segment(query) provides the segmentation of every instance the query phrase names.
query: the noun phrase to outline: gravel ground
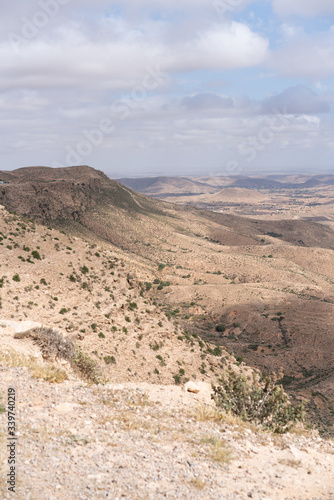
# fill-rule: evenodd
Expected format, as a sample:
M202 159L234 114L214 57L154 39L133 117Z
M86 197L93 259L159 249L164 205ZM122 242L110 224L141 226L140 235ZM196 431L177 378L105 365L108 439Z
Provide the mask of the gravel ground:
M334 442L321 440L316 434L311 436L290 434L283 436L275 436L230 420L217 420L213 406L204 403L207 397L203 387L199 395L188 395L181 387L144 384L109 384L105 386L91 386L74 379L56 385L31 378L25 368L0 368L0 393L6 396L8 387L15 387L17 396L17 483L15 496L6 490L5 476L8 472L6 444L7 440L6 425L7 413L0 413L1 431L0 439L1 477L0 494L2 498L36 499L89 499L102 498L138 500L175 499L231 500L236 499L334 499Z

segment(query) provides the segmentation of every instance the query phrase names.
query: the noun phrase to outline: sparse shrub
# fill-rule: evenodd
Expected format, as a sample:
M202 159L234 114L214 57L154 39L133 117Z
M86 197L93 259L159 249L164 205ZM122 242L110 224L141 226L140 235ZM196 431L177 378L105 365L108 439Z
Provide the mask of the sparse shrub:
M152 288L152 283L150 282L145 282L145 286L147 292L148 291Z
M154 371L155 374L159 375L159 371L156 367L154 370Z
M19 274L15 274L12 279L14 280L12 281L19 282L21 281Z
M157 290L162 290L163 289L163 285L162 284L158 284L160 285L157 287Z
M24 245L23 248L24 251L29 252L30 252L30 248L29 247Z
M224 410L240 417L244 420L260 424L264 427L276 433L283 433L288 432L295 423L302 420L304 416L304 405L302 404L296 408L290 403L287 395L282 386L277 385L277 375L260 377L253 373L253 382L250 386L244 376L237 374L230 370L220 381L220 385L212 387L214 393L212 396L218 406Z
M73 366L84 378L93 383L98 384L101 382L101 374L96 361L91 359L89 356L78 348L77 349L76 354L72 361Z
M221 324L218 324L215 329L217 332L221 333L225 331L225 326Z
M156 284L160 284L160 279L156 278L153 283Z
M114 356L106 356L105 355L104 360L107 365L110 364L116 364L116 360Z
M181 383L181 376L178 374L174 374L173 376L175 384L178 385L182 384Z
M213 349L210 347L207 348L208 355L209 354L216 356L221 356L222 354L222 350L220 346L217 346Z
M206 372L205 363L202 363L199 369L200 373L204 375Z
M129 305L129 310L133 311L134 310L138 308L137 303L133 302L132 301Z
M129 316L125 316L125 321L127 322L131 322L131 320Z
M64 308L60 308L62 309L59 311L59 314L64 314L68 312L68 309Z
M46 278L41 278L40 280L40 284L47 285L47 283L45 279Z
M158 271L162 271L166 266L165 264L161 263L160 263L158 267Z
M74 275L70 275L69 280L72 282L76 282L76 279Z
M13 338L24 338L28 337L32 339L34 343L38 345L43 353L43 357L47 358L51 357L58 358L62 358L71 361L75 352L74 342L68 338L64 338L62 334L51 328L41 327L37 327L25 332L15 334Z
M158 350L160 349L158 348L162 347L156 342L154 344L150 344L151 349L155 351Z
M123 327L122 330L126 335L128 332L127 328L125 327Z
M97 324L95 323L94 322L91 326L92 330L95 332L97 328Z
M35 250L31 252L32 257L36 259L37 260L41 260L41 257L38 251L36 250Z
M105 334L102 332L101 331L98 335L99 338L103 338L104 339L105 338Z
M86 275L89 271L88 267L84 265L84 266L80 268L81 273L85 275L85 273Z

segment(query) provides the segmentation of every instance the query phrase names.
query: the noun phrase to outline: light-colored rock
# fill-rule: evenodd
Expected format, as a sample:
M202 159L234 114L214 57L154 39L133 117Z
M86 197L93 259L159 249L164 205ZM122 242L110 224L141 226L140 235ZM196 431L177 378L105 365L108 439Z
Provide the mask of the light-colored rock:
M191 381L188 381L185 385L184 387L186 392L194 393L196 394L200 392L200 389L197 384Z
M69 413L73 411L81 405L75 403L71 403L65 402L58 405L54 408L58 413L62 414Z

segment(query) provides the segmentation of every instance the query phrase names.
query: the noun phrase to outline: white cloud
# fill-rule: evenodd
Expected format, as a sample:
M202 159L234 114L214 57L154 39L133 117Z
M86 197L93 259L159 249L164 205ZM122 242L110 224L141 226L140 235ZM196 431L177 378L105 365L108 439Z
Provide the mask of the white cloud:
M265 113L273 113L279 111L286 114L297 114L302 115L306 113L311 114L327 113L331 110L329 103L325 100L321 99L313 90L301 85L300 85L286 89L283 93L273 95L265 99L262 104L262 111Z
M308 17L315 16L326 14L334 13L334 4L333 0L273 0L273 6L274 12L281 16L289 16L295 14Z
M302 26L288 23L283 23L280 28L280 30L283 36L283 38L288 39L297 38L295 37L300 36L304 34L304 30Z
M58 31L56 41L48 41L37 38L25 44L20 44L17 52L13 51L11 45L8 41L0 45L0 56L2 67L2 78L0 84L0 89L19 88L39 88L72 87L104 89L130 89L147 76L147 66L159 67L162 71L172 73L208 69L227 69L249 67L259 64L267 57L268 41L241 23L227 23L217 28L213 28L197 34L189 34L187 41L168 43L158 38L153 40L139 31L127 30L122 21L117 24L113 23L113 31L104 35L102 40L95 40L81 30L73 27Z
M214 29L200 34L194 40L189 40L187 44L179 46L176 54L171 54L168 58L167 68L175 71L179 71L203 69L230 69L250 67L258 65L264 62L268 55L268 51L269 43L267 39L254 32L247 26L243 24L234 22L224 24L218 29Z
M330 31L302 37L290 41L281 46L277 51L272 53L270 58L267 63L271 69L278 70L283 76L308 78L317 82L323 78L327 77L334 74L334 30Z

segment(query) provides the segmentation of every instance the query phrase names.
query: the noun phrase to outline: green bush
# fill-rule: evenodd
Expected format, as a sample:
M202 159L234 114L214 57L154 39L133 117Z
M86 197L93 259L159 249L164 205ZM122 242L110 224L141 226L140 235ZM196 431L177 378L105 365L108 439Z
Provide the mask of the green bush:
M89 270L87 266L82 266L80 270L81 270L82 274L86 274L90 271Z
M218 324L215 329L217 332L224 332L225 330L225 326L221 324Z
M214 386L212 397L219 408L238 416L245 421L261 424L263 427L280 434L288 432L296 422L303 420L304 414L304 403L295 408L290 402L289 399L282 386L277 384L277 375L269 376L260 376L253 374L253 384L248 384L245 377L229 370L226 375L221 378L219 386Z
M12 279L14 280L12 281L18 282L22 281L21 280L19 275L17 274L15 274Z
M116 360L114 356L105 356L104 359L105 363L108 364L116 364Z
M98 335L99 338L105 338L105 334L102 332L101 331Z
M6 411L6 409L4 405L0 402L0 414L3 413L7 412Z
M73 368L77 370L85 379L93 383L97 384L101 383L101 373L99 369L95 360L93 360L85 353L78 348L77 347L76 353L72 360L72 364Z
M41 260L41 257L38 251L36 250L35 250L31 252L32 257L36 259L37 260Z

